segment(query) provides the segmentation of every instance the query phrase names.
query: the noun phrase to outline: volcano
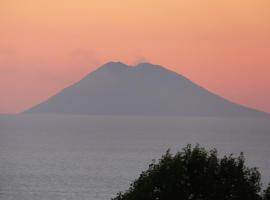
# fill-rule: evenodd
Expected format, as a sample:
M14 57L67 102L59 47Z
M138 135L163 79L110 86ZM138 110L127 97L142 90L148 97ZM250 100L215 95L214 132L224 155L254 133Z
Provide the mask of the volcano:
M60 92L47 100L25 111L24 113L39 114L65 114L88 115L129 115L174 116L208 116L241 117L248 117L267 116L268 114L234 103L207 90L194 83L185 77L161 66L148 63L142 63L135 66L129 66L120 62L109 62L88 75L78 82L64 89Z

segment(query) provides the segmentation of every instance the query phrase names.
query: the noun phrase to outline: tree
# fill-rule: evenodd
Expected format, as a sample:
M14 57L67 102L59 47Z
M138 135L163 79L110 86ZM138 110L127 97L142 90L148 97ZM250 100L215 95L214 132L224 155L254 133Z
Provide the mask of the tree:
M263 196L263 200L270 200L270 183L264 192Z
M237 157L233 157L233 154L219 158L215 149L207 151L199 146L192 148L190 144L181 151L173 155L168 150L157 163L154 160L149 166L148 170L141 173L138 179L133 182L128 190L124 193L119 193L113 200L190 200L258 200L262 198L259 194L261 189L260 174L256 168L249 168L245 166L245 160L242 153Z

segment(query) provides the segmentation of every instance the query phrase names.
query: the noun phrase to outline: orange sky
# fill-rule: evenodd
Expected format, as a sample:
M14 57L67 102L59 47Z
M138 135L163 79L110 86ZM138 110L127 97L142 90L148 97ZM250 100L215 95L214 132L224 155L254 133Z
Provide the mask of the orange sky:
M132 64L142 61L147 61L162 65L186 76L195 82L218 94L238 103L262 110L270 112L270 0L142 0L0 0L0 113L16 113L42 101L67 86L77 81L83 76L105 62L112 61L122 61L128 64Z

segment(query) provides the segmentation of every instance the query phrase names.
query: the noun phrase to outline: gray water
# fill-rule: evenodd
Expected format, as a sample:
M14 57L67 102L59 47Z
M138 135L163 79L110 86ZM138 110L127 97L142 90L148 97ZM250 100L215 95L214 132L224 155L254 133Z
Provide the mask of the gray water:
M126 190L133 179L137 177L142 170L146 170L153 159L158 159L169 147L174 152L181 149L188 143L194 144L198 143L207 148L218 148L220 155L224 154L244 152L246 156L248 166L258 166L263 176L263 183L270 182L270 123L270 119L218 118L212 118L200 117L196 118L178 117L120 117L88 116L18 115L16 116L0 116L0 200L107 200L115 196L117 192Z

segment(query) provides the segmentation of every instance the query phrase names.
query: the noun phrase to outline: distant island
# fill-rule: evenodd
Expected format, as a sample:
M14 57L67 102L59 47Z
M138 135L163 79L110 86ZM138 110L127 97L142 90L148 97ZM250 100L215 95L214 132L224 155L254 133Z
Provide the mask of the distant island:
M76 84L64 89L60 92L47 100L25 111L24 113L39 114L72 114L95 115L128 115L173 116L192 116L237 117L258 117L269 116L269 114L236 104L217 95L203 88L181 75L167 69L161 66L148 63L142 63L135 66L129 66L120 62L109 62L88 75Z

